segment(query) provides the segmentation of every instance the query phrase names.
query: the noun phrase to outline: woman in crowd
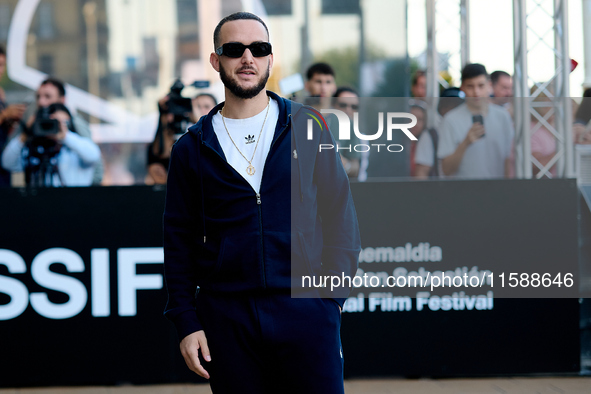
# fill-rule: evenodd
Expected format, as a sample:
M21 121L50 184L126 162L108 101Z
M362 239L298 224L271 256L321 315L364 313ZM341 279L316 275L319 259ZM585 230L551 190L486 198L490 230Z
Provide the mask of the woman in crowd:
M351 141L338 141L338 127L336 127L336 117L329 117L331 123L329 127L335 139L340 146L346 145L347 146L352 145L350 150L341 150L340 155L343 165L350 179L358 177L360 168L361 153L355 151L354 147L357 143L358 139L354 135L352 127ZM359 96L354 89L347 87L338 87L333 97L333 104L334 108L346 113L353 125L354 113L359 111Z

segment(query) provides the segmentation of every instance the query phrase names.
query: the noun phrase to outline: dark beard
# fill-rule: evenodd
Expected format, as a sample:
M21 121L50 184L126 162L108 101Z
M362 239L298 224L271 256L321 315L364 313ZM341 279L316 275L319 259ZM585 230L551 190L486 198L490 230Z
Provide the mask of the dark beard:
M265 87L270 75L269 68L268 66L265 75L260 79L258 84L251 88L246 89L239 86L235 80L230 78L226 72L225 73L224 67L220 65L220 77L225 87L229 89L231 93L239 98L244 99L250 99L258 95Z

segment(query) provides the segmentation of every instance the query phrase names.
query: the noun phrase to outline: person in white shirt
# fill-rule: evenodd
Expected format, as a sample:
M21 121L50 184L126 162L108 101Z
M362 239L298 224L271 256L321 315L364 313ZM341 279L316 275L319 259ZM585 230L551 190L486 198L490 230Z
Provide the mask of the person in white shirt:
M510 173L510 157L514 134L514 128L508 111L497 105L490 103L491 84L489 76L484 66L480 64L468 64L463 68L461 90L466 94L466 103L449 112L444 118L442 125L438 155L442 162L442 168L444 175L459 178L471 178L484 179L508 177Z

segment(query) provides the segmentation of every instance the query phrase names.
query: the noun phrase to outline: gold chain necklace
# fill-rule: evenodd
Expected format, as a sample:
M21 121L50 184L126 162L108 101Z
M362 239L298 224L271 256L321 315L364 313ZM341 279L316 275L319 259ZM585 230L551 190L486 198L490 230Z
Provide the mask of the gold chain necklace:
M224 119L223 112L224 108L220 111L225 129L229 137L233 144L241 155L249 164L246 170L247 174L251 176L255 174L255 168L252 164L260 140L269 111L270 105L270 97L269 99L266 114L257 141L252 157L249 161L246 156L242 153L234 141L226 126L225 121L225 117Z

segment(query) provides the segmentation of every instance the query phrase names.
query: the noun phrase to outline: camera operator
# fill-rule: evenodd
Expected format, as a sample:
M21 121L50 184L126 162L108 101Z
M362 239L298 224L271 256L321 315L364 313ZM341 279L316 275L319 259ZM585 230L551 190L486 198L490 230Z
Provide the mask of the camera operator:
M7 105L4 91L0 86L0 153L3 150L15 127L14 127L22 118L27 107L23 104ZM1 168L0 169L0 187L10 187L10 173ZM6 66L6 55L4 49L0 46L0 80L2 79Z
M184 87L180 80L177 80L168 95L161 99L158 103L160 114L158 127L154 141L148 145L147 159L148 171L148 176L147 183L152 184L166 184L169 160L172 146L181 135L202 116L207 114L217 103L215 99L212 95L203 93L198 95L193 99L186 98L181 95L181 92Z
M94 170L101 157L100 148L91 140L79 135L72 121L72 117L66 106L58 102L45 107L41 107L30 128L19 136L11 140L2 154L2 166L7 170L15 172L25 171L25 176L28 186L42 187L61 186L91 186L93 178Z
M36 108L32 114L28 118L26 124L21 123L19 128L15 134L24 133L26 128L31 128L36 118L36 113L42 108L46 108L53 104L60 104L65 105L66 99L66 93L64 83L57 79L50 77L43 81L37 90L36 95ZM91 133L89 125L84 119L73 113L71 122L75 128L78 135L84 138L91 139ZM100 185L103 175L104 169L101 159L94 168L92 184L96 185Z

